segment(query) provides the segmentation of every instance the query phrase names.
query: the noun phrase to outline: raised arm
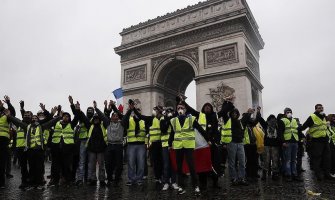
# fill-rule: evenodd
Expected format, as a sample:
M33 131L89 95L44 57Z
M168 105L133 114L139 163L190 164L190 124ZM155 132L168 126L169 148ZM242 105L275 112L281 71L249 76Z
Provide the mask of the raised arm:
M193 116L195 116L198 120L199 116L200 112L199 112L193 108L188 104L184 101L183 100L183 104L184 104L187 111L187 112Z
M225 123L227 122L229 118L228 113L234 109L235 107L232 102L228 101L224 101L222 105L221 109L218 113L218 118L221 118L222 117Z
M7 119L12 122L15 126L20 127L21 127L21 128L26 130L28 126L29 125L25 123L19 119L15 117L8 114L9 115L5 114L7 115Z
M8 108L9 112L10 110L11 116L15 117L16 116L16 112L14 107L12 105L10 101L10 100L9 96L6 95L4 96L5 102L7 104Z
M96 101L93 101L93 107L97 113L100 119L102 119L104 127L107 128L110 123L110 122L109 118L104 115L97 107L97 105Z

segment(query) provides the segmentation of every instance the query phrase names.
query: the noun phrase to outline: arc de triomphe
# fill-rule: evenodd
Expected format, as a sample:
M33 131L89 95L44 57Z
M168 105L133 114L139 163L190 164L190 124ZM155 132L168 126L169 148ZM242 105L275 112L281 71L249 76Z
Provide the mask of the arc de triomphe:
M258 26L245 0L209 0L188 7L124 29L120 34L122 38L122 44L115 48L115 52L121 56L121 85L124 92L124 102L130 98L139 100L144 114L150 114L153 107L157 105L174 106L176 94L184 93L191 80L195 80L196 86L196 98L198 111L204 103L209 102L214 104L216 108L221 104L222 97L234 93L236 97L235 103L240 110L244 111L251 106L262 105L262 85L260 81L259 58L259 51L264 47L264 43L258 30Z

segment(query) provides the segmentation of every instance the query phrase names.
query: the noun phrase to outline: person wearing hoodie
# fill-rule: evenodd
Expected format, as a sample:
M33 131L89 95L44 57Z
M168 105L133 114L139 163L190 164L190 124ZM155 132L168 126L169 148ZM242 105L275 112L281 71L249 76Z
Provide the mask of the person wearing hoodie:
M25 134L24 151L26 151L28 160L29 168L29 184L34 187L39 188L43 187L45 183L44 178L44 152L47 141L46 134L45 136L44 131L52 126L58 121L60 120L60 116L42 124L39 123L39 119L37 115L33 115L30 122L27 118L23 121L9 115L7 116L12 122L15 125L21 128ZM45 110L46 114L52 116L56 113L57 107L53 107L50 114ZM26 183L22 182L20 188L25 188L21 186Z
M220 166L219 153L220 137L220 133L218 127L218 120L216 112L214 112L214 109L211 103L205 103L202 107L201 112L199 112L194 109L190 106L184 101L183 102L186 107L187 112L196 117L196 119L198 122L206 132L209 137L210 148L211 152L211 158L213 170L211 174L213 182L213 188L215 188L219 189L220 187L218 184L218 179L220 175ZM206 172L201 172L203 173L198 173L199 177L200 187L201 190L206 190L207 188L207 176L210 174Z
M278 122L278 134L282 144L283 156L284 174L286 178L286 182L287 180L289 182L293 180L298 181L303 181L298 175L296 166L297 160L298 143L299 139L298 128L298 124L296 120L292 116L292 110L289 108L285 108L284 111L284 116Z
M238 109L234 106L232 102L235 97L230 97L225 99L221 108L221 112L218 112L218 118L222 117L224 122L221 128L221 142L227 146L228 156L228 166L231 182L233 186L240 185L249 185L245 178L245 155L243 142L244 136L244 132L248 121L249 121L251 113L254 111L251 109L248 110L248 114L244 114L241 120L239 119L240 113ZM236 161L238 161L238 169L236 169Z
M107 101L105 101L105 109L103 114L97 107L96 110L97 114L103 121L107 126L107 147L105 153L105 165L107 176L107 186L111 185L112 181L114 181L114 186L118 186L121 179L123 168L123 139L125 135L123 122L121 120L123 117L122 113L117 109L114 102L112 101L109 102L108 109L107 106ZM111 116L109 119L110 114L113 110L114 111Z
M301 129L303 131L309 127L308 134L311 139L310 143L311 167L314 171L318 180L323 180L324 178L328 180L335 180L330 174L331 163L330 162L331 159L329 141L329 137L327 133L327 127L326 116L322 104L316 104L314 113L309 116L303 125Z
M83 112L80 112L80 119L85 125L88 131L88 138L86 142L87 149L88 155L88 180L90 185L96 185L97 181L96 172L96 164L98 163L99 168L98 171L98 178L100 187L106 186L105 178L105 165L104 156L105 150L107 146L107 138L106 129L108 125L108 121L102 121L100 117L96 113L91 120L85 116ZM93 101L93 107L97 112L97 105L96 101Z
M256 114L257 119L263 128L265 134L264 137L264 153L262 154L263 158L262 175L262 180L266 180L267 175L269 171L272 171L272 179L274 180L278 180L279 178L280 171L279 170L279 162L280 154L279 156L281 141L279 140L278 133L278 129L277 118L273 115L269 115L266 121L265 121L261 115L260 109L258 110L257 111L257 116ZM269 168L270 166L271 164L271 169Z
M85 174L87 171L86 166L87 168L87 149L86 145L88 136L88 131L82 119L77 126L76 130L78 134L77 133L77 137L79 144L79 161L78 166L76 169L76 185L82 185L84 182ZM93 117L94 113L94 108L92 107L88 107L86 112L86 116L90 121ZM71 109L73 114L77 114L77 110L75 108L74 102L72 96L69 96L69 100Z
M61 106L58 106L58 112L61 113L61 120L56 123L54 127L54 132L51 137L51 152L52 158L51 177L52 177L47 186L54 186L58 185L61 177L61 174L64 179L64 184L69 184L73 181L72 174L73 153L75 146L74 141L75 137L74 130L78 122L78 117L79 116L75 115L73 120L71 120L71 115L67 112L61 112ZM77 107L81 106L78 103Z
M8 109L5 108L2 101L0 99L0 189L4 189L5 187L5 178L6 164L9 152L8 147L10 140L10 128L9 124L11 123L11 119L8 119L7 115L11 114L10 115L15 117L15 110L11 103L10 102L10 98L7 96L4 97L4 101L7 105Z
M177 174L179 190L178 188L178 194L182 195L182 194L186 193L184 182L183 167L183 162L185 157L186 162L188 165L192 180L192 184L194 189L195 195L201 195L200 191L199 184L197 176L195 169L195 165L193 153L195 148L195 130L196 128L208 143L209 138L206 132L198 122L195 117L190 114L187 114L186 105L181 101L177 106L177 111L178 115L170 120L171 126L172 124L171 136L173 139L173 148L176 152Z

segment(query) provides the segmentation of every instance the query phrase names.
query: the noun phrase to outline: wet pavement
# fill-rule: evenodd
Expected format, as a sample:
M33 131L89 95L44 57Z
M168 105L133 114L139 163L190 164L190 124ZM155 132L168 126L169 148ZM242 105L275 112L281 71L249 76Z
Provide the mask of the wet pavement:
M19 189L20 179L20 169L16 166L12 166L12 173L15 178L8 179L6 189L0 190L0 200L11 199L170 199L214 199L274 199L278 200L295 199L297 200L302 199L335 199L335 182L331 182L327 181L319 182L315 180L310 169L301 175L305 181L300 183L296 182L285 182L284 180L274 181L270 179L266 181L259 181L248 186L231 186L228 177L220 178L221 189L211 189L211 181L209 178L208 190L198 197L195 197L191 187L186 188L187 193L181 196L172 190L166 191L161 191L162 185L158 185L151 179L146 180L144 185L140 186L126 186L126 170L124 170L124 177L119 186L104 187L83 185L84 186L63 186L40 189L32 189L25 191ZM319 196L312 196L307 193L308 190L322 194ZM303 164L305 169L309 169L305 155ZM50 168L50 163L46 163L46 174L49 174ZM151 169L149 166L149 177L151 177Z

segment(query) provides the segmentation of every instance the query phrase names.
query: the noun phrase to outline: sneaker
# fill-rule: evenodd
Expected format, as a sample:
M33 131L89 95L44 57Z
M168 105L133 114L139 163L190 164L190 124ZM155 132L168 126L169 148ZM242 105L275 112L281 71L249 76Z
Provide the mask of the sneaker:
M195 195L198 196L200 195L200 190L199 186L196 186L195 189Z
M155 179L155 183L157 184L161 184L162 183L160 179Z
M169 184L165 183L162 189L164 191L168 190L169 188Z
M231 185L234 186L240 185L239 184L239 182L235 179L231 181Z
M129 181L125 184L128 186L132 186L134 184L130 181Z
M143 176L143 178L141 179L146 180L147 178L147 176Z
M186 192L183 188L179 187L178 192L179 195L185 194Z
M247 186L250 184L244 179L243 179L239 181L239 185Z
M178 190L179 188L177 184L178 183L174 183L173 182L172 187L174 190Z
M59 184L57 183L59 182L52 180L51 179L47 185L49 187L55 186Z
M137 184L139 186L143 185L143 182L142 181L138 181Z

